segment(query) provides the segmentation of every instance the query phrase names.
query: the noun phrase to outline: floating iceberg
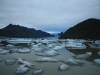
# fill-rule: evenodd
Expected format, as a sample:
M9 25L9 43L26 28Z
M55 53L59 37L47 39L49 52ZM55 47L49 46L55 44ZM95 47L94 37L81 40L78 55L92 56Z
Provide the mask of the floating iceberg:
M60 71L65 71L69 69L69 66L65 64L62 64L59 68Z
M11 44L7 44L9 45L6 45L6 47L15 47Z
M32 74L37 75L42 75L43 74L43 70L41 69L34 71L34 73Z
M48 44L49 42L49 40L45 39L40 41L41 43L45 43Z
M80 60L77 60L69 59L63 62L67 64L74 65L81 66L85 64Z
M91 48L99 49L100 47L100 43L99 45L95 44L88 44L90 47Z
M7 65L11 65L15 64L16 60L7 60L9 59L5 60L5 64Z
M74 58L79 59L87 59L93 54L90 52L86 52L86 54L80 54L73 56Z
M48 48L52 48L57 45L53 44L48 44Z
M0 55L5 54L6 54L10 51L6 50L2 50L1 52L0 50Z
M24 66L26 65L20 65L20 68L19 66L15 72L16 73L25 73L30 69Z
M9 51L13 53L17 52L18 49L14 48L10 49Z
M39 53L36 53L36 55L41 56L55 56L60 54L56 51L54 50L50 50L48 51L43 52Z
M30 53L32 51L29 49L24 49L26 48L22 49L18 49L17 52L20 53Z
M43 45L40 43L36 44L32 44L31 47L33 49L39 47L41 47Z
M38 52L42 52L43 50L43 48L37 48L39 47L33 49L35 50L33 51Z
M100 55L100 50L98 53L99 57Z
M62 49L63 48L65 47L63 46L55 46L55 47L51 49L58 51Z
M86 49L86 46L85 45L81 43L77 43L71 42L72 43L67 43L66 46L68 49Z
M8 40L7 42L16 44L17 43L29 43L33 41L30 39L10 39L12 40Z
M47 57L42 57L44 58L39 58L35 61L42 62L58 62L56 61L58 60Z
M100 66L100 59L96 59L93 61L95 65Z
M20 58L18 58L18 62L24 64L24 65L29 67L32 68L33 68L35 64L33 64L29 62L25 61Z

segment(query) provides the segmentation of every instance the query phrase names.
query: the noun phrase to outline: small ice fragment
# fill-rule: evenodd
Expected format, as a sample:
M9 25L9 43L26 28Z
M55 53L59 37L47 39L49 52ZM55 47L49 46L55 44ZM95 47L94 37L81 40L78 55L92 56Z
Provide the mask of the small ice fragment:
M52 49L58 51L62 49L63 48L65 47L63 46L56 46Z
M100 52L98 52L99 57L100 56Z
M23 64L31 68L33 68L35 64L33 64L29 62L25 61L20 58L18 58L18 62Z
M5 64L7 65L11 65L15 64L16 60L11 60L7 59L6 61L5 59Z
M89 58L92 54L91 52L87 52L84 54L79 54L74 56L74 58L79 59L85 59Z
M24 66L26 65L20 65L20 68L19 66L15 72L16 73L25 73L30 69Z
M48 50L50 51L40 52L42 53L38 53L35 55L42 56L55 56L60 54L56 51L54 50Z
M77 60L69 59L65 61L64 62L64 63L72 65L82 66L84 64L81 60Z
M94 61L93 61L95 65L100 66L100 59L94 59Z
M14 53L17 52L18 49L14 48L13 48L9 50L11 51L10 52Z
M8 52L10 51L6 50L4 50L0 51L1 56L3 54L9 53Z
M59 69L61 71L65 71L69 69L69 66L65 64L62 64Z
M56 61L58 60L47 57L42 57L44 58L39 58L35 61L42 62L58 62Z
M13 47L13 45L12 44L8 44L8 45L5 46L7 47Z
M20 49L16 52L21 53L30 53L32 51L29 49Z
M34 73L32 74L37 75L42 75L43 74L43 70L41 69L34 71Z

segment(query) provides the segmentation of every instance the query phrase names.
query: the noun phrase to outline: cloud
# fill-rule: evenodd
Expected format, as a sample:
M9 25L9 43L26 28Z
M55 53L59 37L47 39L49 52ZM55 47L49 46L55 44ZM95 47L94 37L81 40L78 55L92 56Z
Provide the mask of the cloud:
M39 29L50 32L59 32L64 31L68 28L86 19L91 18L96 18L100 19L100 1L98 0L0 0L0 26L1 28L4 27L10 23L22 25L30 28L32 27L33 28Z

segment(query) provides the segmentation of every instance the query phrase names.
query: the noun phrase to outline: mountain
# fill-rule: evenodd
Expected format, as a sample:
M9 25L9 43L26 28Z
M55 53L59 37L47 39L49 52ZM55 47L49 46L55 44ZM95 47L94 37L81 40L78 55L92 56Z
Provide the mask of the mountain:
M47 37L51 37L52 35L46 32L40 30L36 30L33 28L29 28L18 25L9 24L9 25L2 29L0 29L0 36L7 37L20 38L36 38Z
M72 39L89 39L96 40L100 40L100 20L98 19L91 18L86 20L82 22L81 22L74 26L68 29L64 34L59 37L59 39L69 39L67 38Z

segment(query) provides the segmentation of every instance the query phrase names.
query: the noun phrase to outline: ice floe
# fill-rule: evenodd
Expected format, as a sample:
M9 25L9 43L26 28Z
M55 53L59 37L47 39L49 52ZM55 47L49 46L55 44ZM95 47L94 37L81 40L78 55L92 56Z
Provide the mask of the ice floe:
M42 75L44 73L42 69L37 69L39 70L35 70L33 73L33 75Z
M87 44L91 47L89 48L100 49L100 44L96 44L95 43L91 44Z
M45 49L41 48L38 47L33 49L35 52L41 52Z
M73 56L74 58L79 59L87 59L93 54L91 52L87 52L84 54L80 54Z
M18 49L17 52L20 53L30 53L31 51L31 49L23 48L25 49Z
M99 57L100 55L100 50L98 53Z
M13 53L14 53L18 51L18 49L16 48L12 48L8 50Z
M69 69L69 66L65 64L62 64L59 68L60 71L65 71Z
M22 73L20 74L25 73L30 69L24 66L26 65L21 65L16 69L15 73L20 73L18 74Z
M20 63L25 64L23 65L27 66L31 68L34 68L35 64L33 64L24 60L20 58L19 57L17 61Z
M54 50L49 50L44 52L38 53L36 53L36 55L41 56L54 56L59 55L59 52L58 52Z
M6 54L10 51L8 50L2 50L1 52L0 50L0 55L5 54Z
M6 47L15 47L11 44L7 44L9 45L6 45Z
M65 61L62 61L67 64L80 66L84 65L84 62L80 60L77 60L69 59Z
M100 59L94 59L94 61L93 61L95 65L100 66Z
M53 48L51 49L58 51L62 49L63 48L64 48L63 44L62 46L56 46Z
M49 43L51 44L48 44L48 48L52 48L57 45L53 44Z
M71 43L67 43L66 46L68 49L86 49L86 46L84 44L80 43L76 43L70 42Z
M40 62L57 62L57 60L52 58L46 57L42 57L44 58L39 58L35 61Z
M5 64L7 65L11 65L15 64L16 60L11 60L7 59L6 61L5 59Z

